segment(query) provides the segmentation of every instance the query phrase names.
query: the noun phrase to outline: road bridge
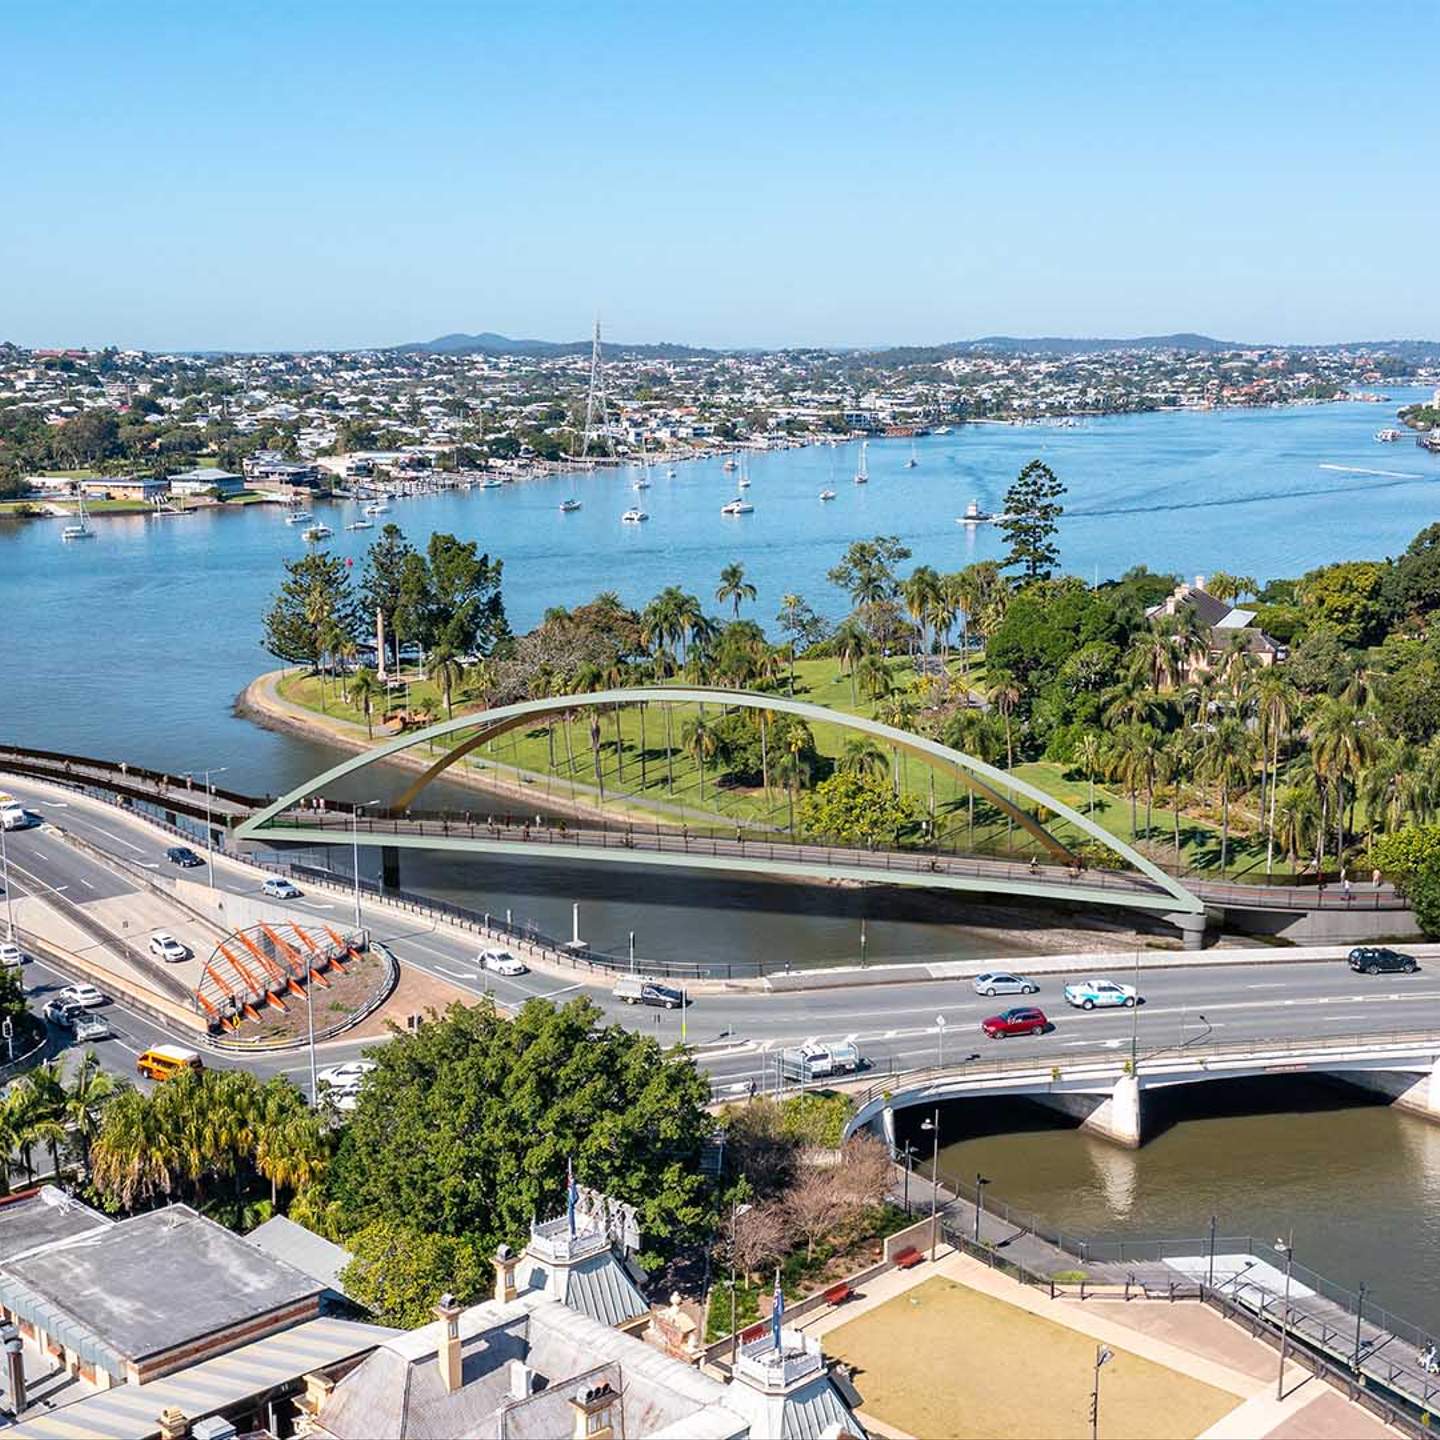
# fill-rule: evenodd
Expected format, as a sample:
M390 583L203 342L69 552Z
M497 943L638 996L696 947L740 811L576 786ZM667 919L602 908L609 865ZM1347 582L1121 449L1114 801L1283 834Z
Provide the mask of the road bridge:
M860 1094L846 1134L877 1125L894 1146L896 1111L957 1101L1014 1096L1034 1100L1078 1118L1082 1128L1127 1147L1137 1148L1144 1139L1144 1095L1169 1087L1279 1075L1316 1074L1339 1078L1390 1097L1396 1106L1440 1122L1440 1029L1409 1032L1256 1038L1233 1044L1196 1041L1142 1054L1126 1050L1115 1040L1105 1051L1075 1056L1007 1059L976 1054L957 1065L903 1072L870 1086Z

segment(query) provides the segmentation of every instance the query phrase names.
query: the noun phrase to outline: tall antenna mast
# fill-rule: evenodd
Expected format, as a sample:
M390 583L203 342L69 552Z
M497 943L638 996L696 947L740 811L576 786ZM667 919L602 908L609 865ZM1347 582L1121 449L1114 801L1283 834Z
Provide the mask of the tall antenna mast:
M600 319L598 313L594 325L585 421L580 458L588 456L592 441L608 435L608 413L604 384Z

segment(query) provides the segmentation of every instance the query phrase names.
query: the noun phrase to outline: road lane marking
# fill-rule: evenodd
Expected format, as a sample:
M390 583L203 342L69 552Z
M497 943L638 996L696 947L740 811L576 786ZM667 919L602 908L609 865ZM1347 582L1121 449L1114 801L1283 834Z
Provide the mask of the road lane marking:
M132 850L140 854L147 853L144 849L121 836L92 822L94 829Z

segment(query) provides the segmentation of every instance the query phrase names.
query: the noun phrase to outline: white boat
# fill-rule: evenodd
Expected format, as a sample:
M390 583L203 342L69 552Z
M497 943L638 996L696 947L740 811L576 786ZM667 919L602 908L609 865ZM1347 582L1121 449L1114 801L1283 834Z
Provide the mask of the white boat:
M670 479L676 478L677 473L674 467L668 467L665 473L665 478Z
M374 516L389 513L389 505L381 498L367 503L362 507L362 511L365 515Z
M969 502L963 515L957 519L957 523L968 526L972 526L989 522L994 518L987 512L981 510L977 500L972 498Z
M348 523L344 528L348 531L359 531L368 530L374 528L372 520L366 519L362 519Z
M943 425L936 428L933 433L937 435L947 435L952 433L952 427L948 425Z
M647 513L638 507L632 507L622 514L621 519L623 523L640 523L648 520L649 517Z
M561 513L572 513L581 509L581 503L578 499L572 498L568 498L561 503L559 507Z
M504 483L501 479L492 477L481 481L478 488L485 490L493 490L502 488Z
M734 456L726 458L723 464L722 469L727 472L734 472L738 467L738 463Z
M859 485L867 484L869 479L867 466L868 450L868 441L861 441L859 466L854 477L854 484Z
M1375 441L1383 443L1391 443L1399 441L1403 438L1403 432L1394 428L1386 428L1377 432L1374 437Z
M94 538L94 533L88 525L88 519L85 508L83 494L78 498L77 520L63 527L61 534L62 541L75 541L86 540Z
M749 477L742 473L737 482L737 488L749 488L751 484Z
M836 492L832 489L826 488L819 491L819 499L822 501L829 501L836 498Z
M632 489L639 491L650 488L651 484L650 480L643 476L636 479L632 484Z
M313 513L303 509L293 509L285 516L285 523L291 525L308 524L314 520Z
M302 537L309 542L314 542L332 537L333 531L323 523L316 523L307 527L302 533Z
M754 505L740 497L728 503L721 508L721 514L729 516L735 516L753 513Z
M910 469L918 467L918 460L913 439L912 441L910 457L906 460L904 468Z

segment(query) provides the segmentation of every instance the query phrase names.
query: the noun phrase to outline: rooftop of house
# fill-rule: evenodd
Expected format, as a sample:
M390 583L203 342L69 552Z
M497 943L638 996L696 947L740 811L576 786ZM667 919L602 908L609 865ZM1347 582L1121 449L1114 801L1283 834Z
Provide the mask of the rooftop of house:
M340 1275L353 1258L349 1251L282 1215L276 1215L248 1233L245 1240L271 1257L288 1265L318 1281L331 1290L341 1295L345 1294Z
M0 1199L0 1265L34 1249L72 1238L93 1230L104 1229L115 1223L79 1200L73 1199L54 1187L47 1185Z
M664 1434L724 1440L749 1434L748 1420L729 1405L727 1387L653 1348L537 1293L504 1304L492 1301L467 1308L456 1317L460 1349L460 1386L448 1392L440 1364L446 1324L440 1320L384 1342L337 1385L319 1415L320 1432L337 1440L355 1440L380 1434L406 1440L458 1440L481 1436L519 1440L570 1435L574 1428L569 1402L579 1388L592 1389L606 1383L623 1398L623 1435L629 1440Z
M315 1278L258 1250L234 1233L182 1205L173 1205L117 1223L95 1228L0 1264L0 1300L18 1315L37 1324L114 1374L127 1363L136 1363L318 1297L326 1286Z

